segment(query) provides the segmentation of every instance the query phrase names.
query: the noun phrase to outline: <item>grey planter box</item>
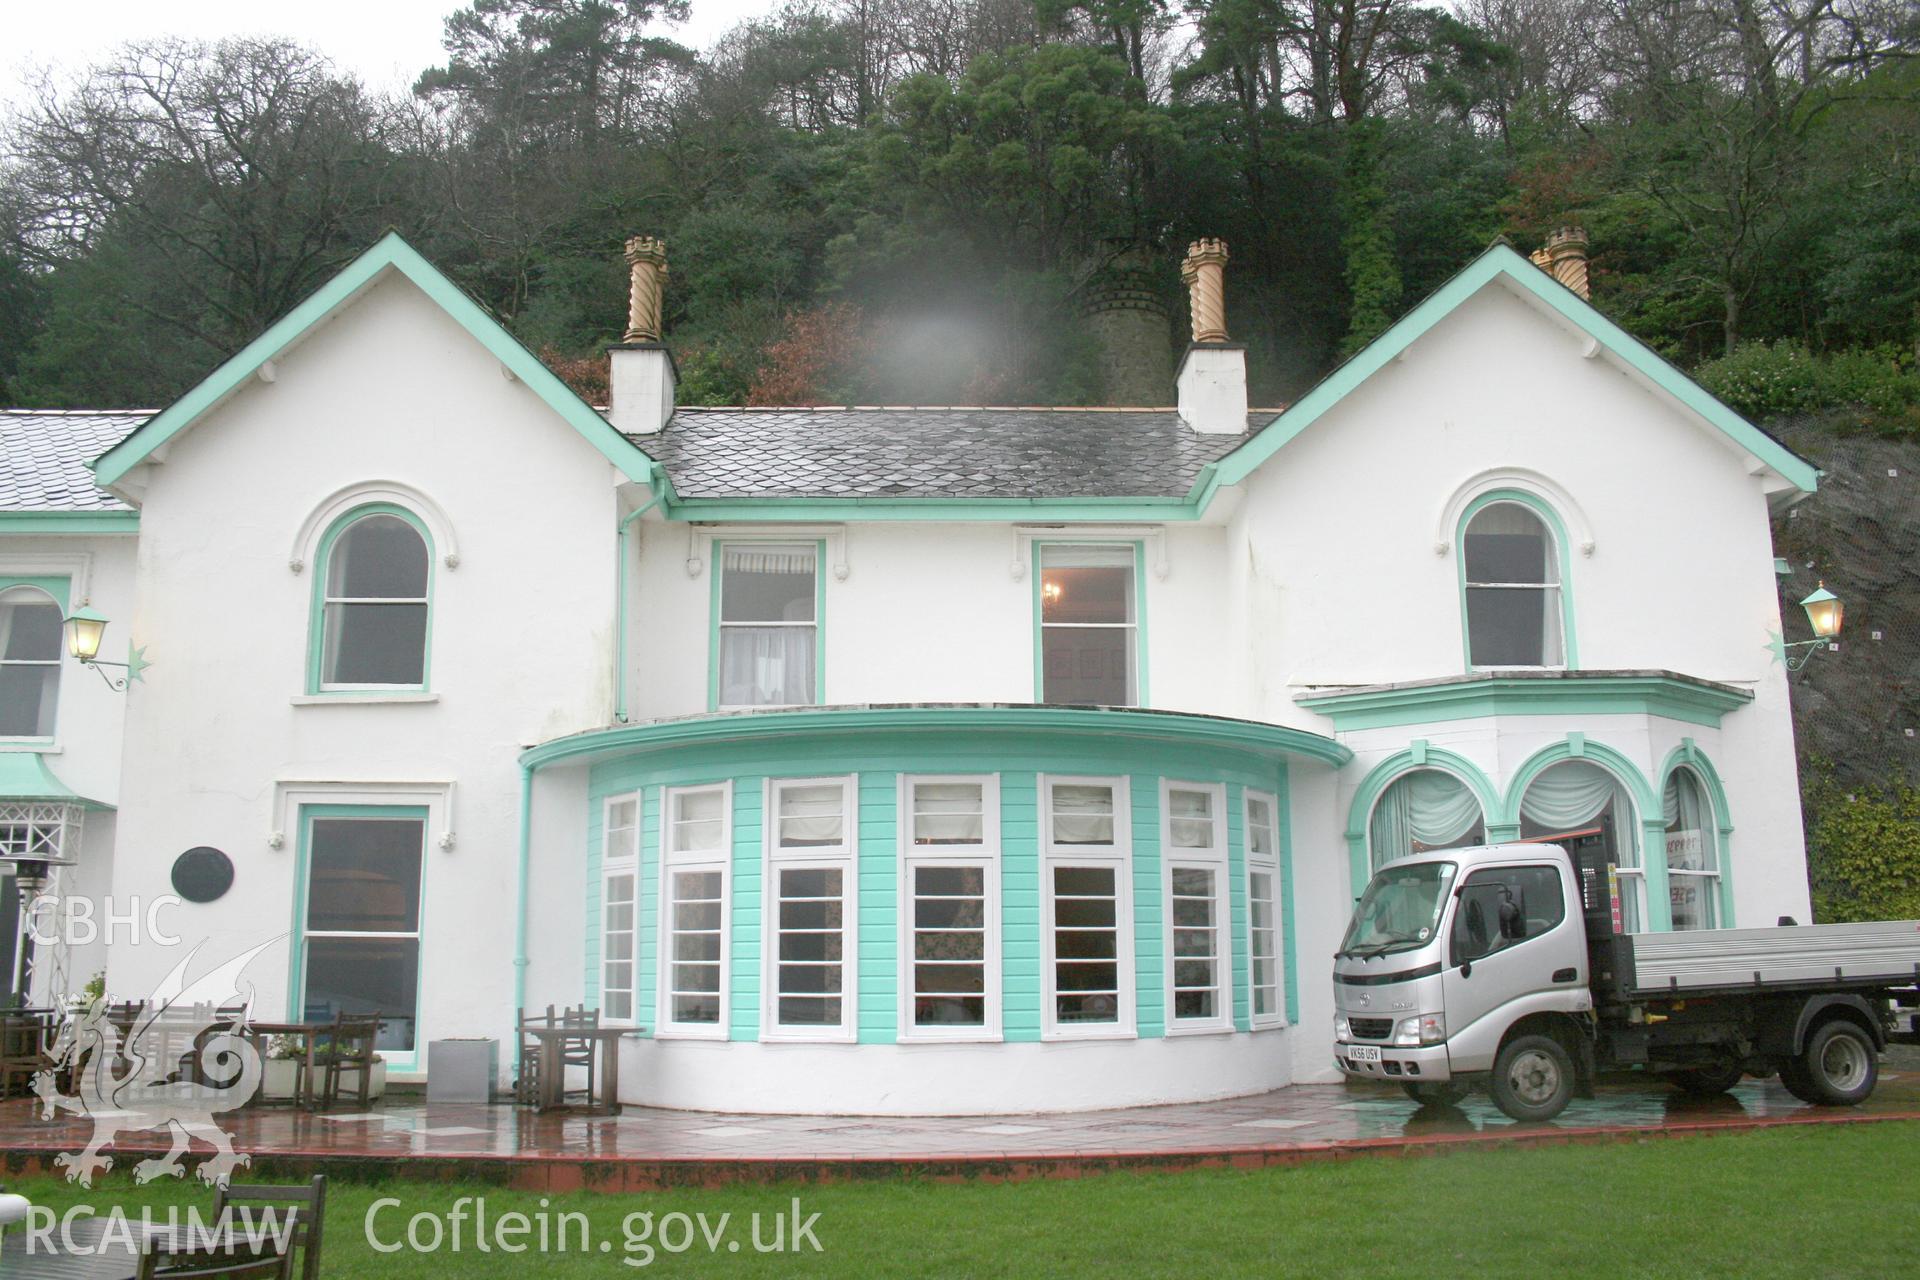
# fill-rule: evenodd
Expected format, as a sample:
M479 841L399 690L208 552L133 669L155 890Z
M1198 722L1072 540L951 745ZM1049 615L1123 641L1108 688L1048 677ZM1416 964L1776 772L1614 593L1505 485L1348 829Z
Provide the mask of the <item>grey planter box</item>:
M499 1041L491 1038L438 1039L429 1043L427 1065L427 1101L432 1102L490 1102L497 1074Z

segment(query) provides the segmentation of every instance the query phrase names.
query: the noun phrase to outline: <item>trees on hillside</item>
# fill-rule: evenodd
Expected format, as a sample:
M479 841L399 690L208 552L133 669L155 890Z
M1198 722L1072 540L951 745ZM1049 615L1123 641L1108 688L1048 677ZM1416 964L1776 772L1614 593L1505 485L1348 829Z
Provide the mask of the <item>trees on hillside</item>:
M1529 248L1562 220L1592 228L1597 296L1613 316L1681 360L1717 355L1744 338L1913 346L1920 323L1920 25L1913 0L1472 0L1446 9L1410 0L791 0L697 56L672 38L687 0L471 0L447 19L444 59L407 96L372 95L310 49L264 40L131 47L67 84L42 86L0 142L0 388L37 403L155 403L182 389L390 225L399 227L535 348L586 356L615 334L623 309L622 238L641 229L667 236L674 265L669 311L688 398L726 401L807 382L781 362L827 326L872 359L833 385L866 398L1068 400L1098 395L1078 315L1080 288L1120 244L1144 249L1170 310L1182 305L1174 267L1186 239L1221 234L1233 244L1232 327L1251 342L1255 398L1282 399L1367 339L1499 233Z
M373 237L409 200L413 175L395 150L396 114L313 52L284 41L242 39L211 45L172 40L131 46L62 89L47 84L11 134L7 187L18 252L44 291L48 330L22 363L29 383L100 403L150 403L176 392L279 316Z

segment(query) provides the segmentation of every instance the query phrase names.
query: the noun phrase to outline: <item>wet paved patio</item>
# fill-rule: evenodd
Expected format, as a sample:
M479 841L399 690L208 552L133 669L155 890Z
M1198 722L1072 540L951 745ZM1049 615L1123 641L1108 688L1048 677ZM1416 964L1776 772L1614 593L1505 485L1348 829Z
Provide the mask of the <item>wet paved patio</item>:
M1375 1154L1409 1154L1468 1144L1527 1144L1617 1140L1787 1125L1920 1119L1920 1071L1883 1072L1879 1089L1864 1107L1810 1108L1772 1081L1748 1080L1727 1095L1702 1101L1639 1080L1608 1084L1549 1124L1516 1124L1478 1093L1457 1107L1418 1107L1394 1087L1367 1085L1304 1085L1221 1102L1122 1110L987 1117L838 1117L701 1113L628 1107L620 1117L542 1116L506 1105L433 1105L398 1095L366 1112L316 1115L270 1106L219 1117L238 1149L254 1158L248 1176L261 1180L324 1171L348 1177L478 1181L551 1192L584 1186L623 1191L747 1181L853 1179L909 1174L929 1178L1076 1176L1105 1169L1264 1165ZM47 1122L28 1101L0 1102L0 1155L9 1176L56 1170L53 1156L83 1147L92 1132L89 1120L65 1115ZM118 1171L168 1146L162 1133L130 1133L110 1148Z

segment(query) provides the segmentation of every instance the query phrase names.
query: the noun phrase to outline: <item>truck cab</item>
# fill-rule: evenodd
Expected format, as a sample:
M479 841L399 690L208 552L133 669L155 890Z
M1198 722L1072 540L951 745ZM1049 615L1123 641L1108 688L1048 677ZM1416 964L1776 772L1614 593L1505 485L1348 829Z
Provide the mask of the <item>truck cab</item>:
M1491 1072L1511 1029L1530 1018L1591 1017L1589 938L1582 917L1582 897L1567 853L1552 844L1515 844L1439 851L1394 862L1367 885L1335 958L1336 1066L1351 1076L1400 1083L1422 1100L1457 1095L1462 1078ZM1539 1062L1534 1069L1548 1073L1555 1063Z

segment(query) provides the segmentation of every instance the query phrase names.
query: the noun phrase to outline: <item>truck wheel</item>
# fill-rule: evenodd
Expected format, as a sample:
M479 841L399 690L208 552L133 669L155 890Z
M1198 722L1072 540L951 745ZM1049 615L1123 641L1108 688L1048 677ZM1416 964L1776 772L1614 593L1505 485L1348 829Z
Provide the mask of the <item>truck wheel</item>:
M1870 1036L1851 1021L1836 1019L1820 1025L1810 1036L1796 1064L1796 1075L1805 1082L1811 1095L1807 1100L1819 1105L1848 1106L1864 1101L1872 1092L1877 1082L1877 1050Z
M1551 1036L1536 1034L1516 1037L1503 1046L1496 1059L1490 1083L1490 1091L1498 1108L1511 1118L1524 1121L1546 1121L1558 1115L1572 1099L1575 1080L1573 1062L1564 1047Z
M1745 1074L1742 1064L1732 1063L1710 1067L1690 1069L1673 1073L1667 1077L1674 1085L1689 1096L1705 1098L1723 1094L1738 1084Z
M1423 1106L1448 1106L1456 1104L1468 1096L1471 1091L1471 1084L1457 1079L1444 1082L1428 1083L1403 1082L1403 1089L1410 1098Z
M1782 1085L1791 1095L1804 1102L1811 1104L1818 1102L1799 1059L1788 1059L1781 1062L1778 1068L1778 1077Z

